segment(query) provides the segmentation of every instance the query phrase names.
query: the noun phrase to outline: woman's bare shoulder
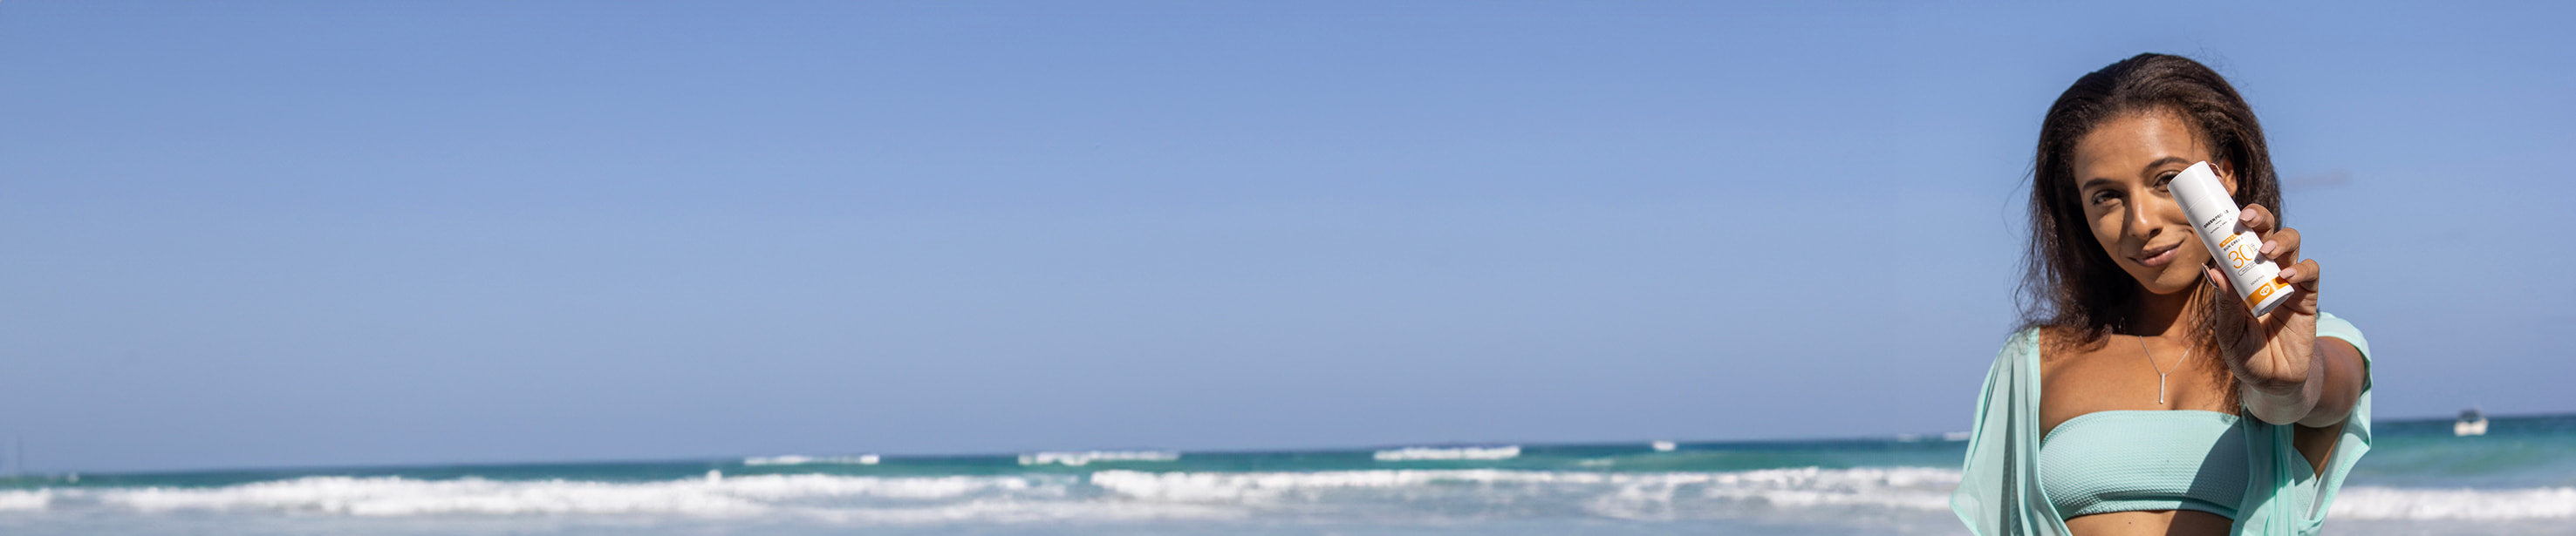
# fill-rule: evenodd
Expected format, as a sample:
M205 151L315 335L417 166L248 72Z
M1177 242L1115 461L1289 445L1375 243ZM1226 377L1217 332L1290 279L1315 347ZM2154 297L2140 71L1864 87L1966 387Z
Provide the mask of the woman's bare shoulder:
M2044 369L2053 364L2094 352L2102 347L2105 339L2097 335L2090 334L2078 329L2060 326L2037 326L2029 329L2035 332L2030 343L2039 354L2039 359Z

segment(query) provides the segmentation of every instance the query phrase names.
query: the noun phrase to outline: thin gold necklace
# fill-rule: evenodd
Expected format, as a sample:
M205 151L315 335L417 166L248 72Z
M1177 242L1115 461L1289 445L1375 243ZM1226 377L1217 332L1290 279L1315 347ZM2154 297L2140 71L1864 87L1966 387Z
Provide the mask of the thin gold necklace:
M2170 372L2157 364L2152 353L2144 343L2144 336L2134 335L2143 353L2150 362L2151 368L2157 371L2159 378L2159 395L2157 401L2160 405L2166 403L2166 392L2167 384L2166 379ZM2189 358L2190 353L2187 348L2185 355L2178 359L2173 368L2178 371L2180 365Z

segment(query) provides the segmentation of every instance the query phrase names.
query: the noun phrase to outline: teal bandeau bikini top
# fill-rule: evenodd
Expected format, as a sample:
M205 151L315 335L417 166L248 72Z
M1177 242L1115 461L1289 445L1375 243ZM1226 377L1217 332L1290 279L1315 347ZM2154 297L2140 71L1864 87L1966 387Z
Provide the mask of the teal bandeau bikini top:
M2117 410L2088 413L2060 423L2041 440L2038 477L2047 497L2063 518L2113 512L2152 510L2194 510L2235 518L2248 484L2248 462L2244 431L2237 416L2208 411L2186 410Z

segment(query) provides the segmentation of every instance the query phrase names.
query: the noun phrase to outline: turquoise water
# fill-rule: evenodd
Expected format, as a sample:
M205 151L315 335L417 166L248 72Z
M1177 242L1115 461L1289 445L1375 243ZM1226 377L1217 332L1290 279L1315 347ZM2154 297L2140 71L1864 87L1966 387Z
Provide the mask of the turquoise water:
M1961 533L1945 505L1965 443L1938 435L1818 441L1399 446L1287 452L1080 451L947 456L816 455L648 462L332 468L42 476L0 480L0 533L13 534L1328 534L1752 534ZM2337 533L2576 533L2576 415L2495 418L2486 437L2452 437L2449 420L2386 422L2332 512Z

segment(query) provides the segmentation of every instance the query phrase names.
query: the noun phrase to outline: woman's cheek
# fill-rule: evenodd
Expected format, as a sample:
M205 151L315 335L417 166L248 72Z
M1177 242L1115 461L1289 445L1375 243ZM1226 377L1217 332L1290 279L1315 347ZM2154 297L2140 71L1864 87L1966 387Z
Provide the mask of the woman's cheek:
M2090 229L2097 243L2106 254L2116 259L2125 258L2116 246L2120 238L2118 217L2098 214L2091 222Z
M2188 273L2189 279L2197 279L2205 276L2204 268L2208 266L2210 257L2208 251L2197 238L2192 239L2179 246L2179 250L2173 263L2169 266L2176 271Z
M2160 278L2175 290L2184 290L2193 285L2199 284L2204 277L2208 258L2207 252L2196 239L2180 246L2173 261L2164 267L2164 274Z

